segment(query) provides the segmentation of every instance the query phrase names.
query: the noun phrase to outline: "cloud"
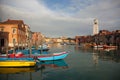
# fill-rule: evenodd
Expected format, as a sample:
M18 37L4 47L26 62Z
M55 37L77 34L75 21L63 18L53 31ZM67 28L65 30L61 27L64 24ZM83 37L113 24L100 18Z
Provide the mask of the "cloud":
M100 19L99 20L99 23L100 29L108 29L113 30L113 28L118 29L120 24L120 19L119 15L120 11L119 0L105 0L107 1L102 0L98 1L94 0L68 0L70 1L68 5L66 1L66 4L64 8L59 8L58 5L54 4L54 1L52 4L57 7L58 10L54 10L50 5L48 6L46 5L49 0L46 0L46 3L44 2L45 0L10 0L12 1L6 0L4 0L0 1L0 17L3 22L9 18L12 19L20 19L24 20L25 23L29 25L32 31L34 31L41 32L47 36L58 36L56 37L63 36L70 36L83 35L87 35L92 34L93 19L96 18ZM60 3L58 4L62 6L62 3ZM112 2L112 6L111 4Z

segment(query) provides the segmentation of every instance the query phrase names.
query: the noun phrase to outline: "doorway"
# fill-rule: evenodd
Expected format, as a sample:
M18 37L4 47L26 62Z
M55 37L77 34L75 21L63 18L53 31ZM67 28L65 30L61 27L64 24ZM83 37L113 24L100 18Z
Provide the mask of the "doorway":
M0 42L0 46L3 47L5 46L4 41L5 43L4 39L1 39Z

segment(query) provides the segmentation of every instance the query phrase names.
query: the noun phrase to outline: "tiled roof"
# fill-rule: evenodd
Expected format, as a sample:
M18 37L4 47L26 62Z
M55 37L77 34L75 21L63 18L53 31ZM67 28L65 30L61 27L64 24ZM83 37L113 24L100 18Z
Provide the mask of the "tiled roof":
M12 20L8 19L8 20L0 23L4 24L24 24L23 20Z

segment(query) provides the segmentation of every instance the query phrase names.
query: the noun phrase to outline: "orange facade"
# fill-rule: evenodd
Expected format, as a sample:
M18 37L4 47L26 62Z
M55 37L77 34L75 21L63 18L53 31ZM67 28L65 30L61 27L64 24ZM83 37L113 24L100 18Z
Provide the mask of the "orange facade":
M8 32L9 34L8 45L9 47L18 46L25 46L26 44L26 30L24 22L21 20L8 20L4 22L1 22L0 25L0 31L4 32Z

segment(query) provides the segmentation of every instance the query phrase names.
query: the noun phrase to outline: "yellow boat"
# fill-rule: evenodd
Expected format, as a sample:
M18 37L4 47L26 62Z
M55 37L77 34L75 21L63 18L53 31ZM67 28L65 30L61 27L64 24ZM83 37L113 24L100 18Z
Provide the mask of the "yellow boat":
M0 67L28 67L35 66L36 62L35 61L31 61L19 60L7 60L5 61L0 61Z
M31 67L24 68L26 67L22 68L7 68L3 67L5 68L0 68L0 74L11 74L24 72L35 72L36 71L34 67L31 68Z

